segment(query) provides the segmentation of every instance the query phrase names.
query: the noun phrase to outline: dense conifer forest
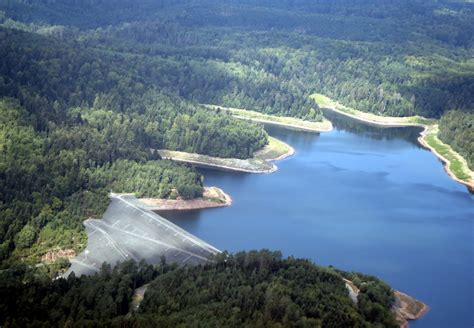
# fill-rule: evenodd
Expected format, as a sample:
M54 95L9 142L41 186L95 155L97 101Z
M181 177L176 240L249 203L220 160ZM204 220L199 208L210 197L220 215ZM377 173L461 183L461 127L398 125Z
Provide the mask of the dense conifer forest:
M0 2L0 23L9 30L2 30L2 94L18 97L29 108L48 116L53 114L47 107L57 101L55 108L76 105L97 105L108 109L131 112L143 111L144 96L154 98L153 90L165 91L191 101L232 107L253 109L268 113L294 116L312 120L321 120L321 114L308 95L314 92L323 93L351 107L383 115L399 116L416 115L438 118L450 110L473 111L474 77L472 51L474 23L472 3L464 2L438 1L361 1L280 1L277 5L262 1L139 1L121 0L117 2L101 1L81 2L62 0L48 2L5 0ZM170 144L174 148L193 150L188 144ZM214 155L218 154L223 148L216 147L210 152ZM261 140L250 144L250 150L261 144ZM452 137L445 137L445 141L454 142ZM27 31L20 34L11 28ZM203 152L210 147L202 147L198 152ZM247 151L237 157L249 156Z
M90 277L85 276L77 278L73 275L67 278L54 281L25 267L0 273L0 324L13 327L42 326L69 326L73 327L100 326L174 327L184 325L216 326L289 327L397 327L393 314L390 310L394 300L391 289L377 278L354 273L347 273L317 266L306 260L291 258L283 259L280 253L263 250L239 253L232 255L224 253L217 256L214 262L203 266L181 267L164 263L155 267L143 263L125 262L112 269L109 265L104 265L100 273ZM357 305L349 297L342 277L352 277L361 288ZM137 310L133 301L134 289L149 283L144 299Z

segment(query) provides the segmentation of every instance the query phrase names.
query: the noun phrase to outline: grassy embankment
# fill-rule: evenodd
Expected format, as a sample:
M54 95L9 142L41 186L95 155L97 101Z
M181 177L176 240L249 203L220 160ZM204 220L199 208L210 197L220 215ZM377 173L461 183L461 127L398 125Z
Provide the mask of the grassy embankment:
M237 171L253 173L270 173L276 171L276 166L270 162L276 160L280 160L286 157L291 156L294 152L293 148L285 143L273 137L269 137L269 143L263 148L255 153L254 157L249 159L223 158L209 156L200 154L166 150L158 150L158 151L162 158L171 159L175 161L193 164L199 166L221 168L221 169Z
M420 126L424 127L428 125L436 124L436 120L432 119L428 119L420 116L398 117L394 117L382 116L371 113L363 112L343 105L321 94L314 94L310 97L322 108L330 109L337 112L365 122L379 125L396 127L397 126Z
M465 160L460 154L455 151L447 144L446 144L438 138L438 125L434 125L429 127L424 133L424 135L421 139L420 142L429 148L434 152L442 157L441 159L446 163L446 165L455 177L463 181L469 182L474 180L474 174L469 168ZM426 143L425 145L423 141Z
M260 159L260 160L271 161L281 160L282 159L292 155L294 151L292 147L280 140L273 137L269 136L269 143L263 148L255 153L254 157Z
M442 142L438 137L438 129L437 120L433 119L428 119L420 116L400 117L391 117L381 116L370 113L362 112L352 108L343 105L321 94L313 94L312 97L320 107L332 110L339 113L368 123L390 127L403 126L422 126L424 130L418 140L424 146L429 149L439 158L445 163L445 169L451 177L457 181L466 185L470 189L474 189L474 172L470 170L465 159L448 145Z
M294 129L312 132L327 132L332 130L332 126L331 122L326 119L320 122L314 122L292 117L271 115L262 113L256 111L243 109L224 107L213 105L204 105L205 107L215 109L220 109L228 112L235 117L241 119L262 123L278 125L283 126Z

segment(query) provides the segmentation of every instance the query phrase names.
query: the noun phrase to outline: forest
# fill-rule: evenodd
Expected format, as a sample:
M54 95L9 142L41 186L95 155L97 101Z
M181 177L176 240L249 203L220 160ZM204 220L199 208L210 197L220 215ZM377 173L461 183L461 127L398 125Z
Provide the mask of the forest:
M323 116L308 95L316 92L324 94L348 106L381 115L398 116L420 115L437 119L450 110L472 113L474 109L474 64L472 57L474 10L472 3L444 1L402 1L398 2L362 0L355 3L348 0L328 1L281 1L276 5L267 1L198 1L158 1L142 0L137 3L126 0L114 2L95 0L83 2L56 0L45 3L34 1L2 0L0 4L0 22L5 27L3 40L1 93L19 98L25 106L41 113L40 118L52 114L45 101L57 101L56 108L83 104L96 105L123 112L142 112L151 90L169 93L195 103L209 103L230 107L251 109L267 113L292 116L318 121ZM173 144L177 141L174 134L167 147L221 156L247 157L264 142L264 137L243 141L249 148L242 153L233 150L220 154L231 146L208 145L200 147L186 144ZM453 138L445 134L444 141L455 144ZM192 138L193 132L176 132ZM170 125L160 127L166 131Z
M386 284L376 278L356 273L341 272L333 269L318 266L305 259L283 258L280 252L262 250L232 254L222 253L206 265L180 267L163 262L155 267L143 263L125 262L113 268L104 263L100 273L92 276L70 277L53 281L43 274L35 274L25 266L12 271L0 272L0 322L1 326L16 327L69 326L73 327L96 326L120 327L127 326L154 327L171 327L195 325L198 321L201 326L306 327L397 327L391 307L395 300L391 290ZM357 304L351 300L342 277L352 277L361 289ZM138 309L133 308L134 289L149 283L145 296Z
M58 125L51 123L46 131L35 130L32 125L32 115L19 105L17 100L5 99L0 101L0 143L2 155L0 159L1 202L0 207L0 256L3 267L8 267L20 260L35 263L42 254L53 247L71 248L79 251L85 247L86 239L82 221L90 217L99 218L108 206L108 193L111 189L117 192L136 192L138 196L161 197L165 198L181 196L185 198L192 198L202 194L203 177L193 169L162 160L156 152L151 152L135 138L127 121L120 117L98 115L94 116L75 116L74 110L70 113L81 123L68 125ZM92 114L96 112L83 112Z
M79 251L85 247L86 239L82 221L89 217L99 218L108 203L105 190L136 193L137 196L194 198L202 194L203 179L199 174L185 167L161 161L155 149L162 148L200 153L214 156L247 158L267 143L267 135L261 126L235 119L228 114L209 111L199 104L182 98L148 80L129 66L124 58L106 60L97 51L79 46L74 42L7 28L0 28L0 95L2 156L0 169L1 193L0 251L1 267L8 267L20 260L33 263L49 249L56 247L69 248Z
M74 40L83 47L97 50L104 56L112 54L116 62L124 59L138 71L145 73L150 82L188 99L232 107L243 107L270 113L276 113L319 120L318 112L311 114L310 109L315 106L306 96L316 91L325 94L349 106L383 115L400 116L418 114L429 117L439 117L448 109L473 109L474 68L470 52L473 42L473 4L447 1L399 1L396 5L387 0L379 1L363 0L355 2L347 0L328 1L281 1L276 5L267 1L200 1L198 6L195 1L141 1L134 6L130 0L115 2L97 0L79 3L65 0L50 1L46 4L35 1L4 1L0 7L5 13L4 25L53 36L57 39ZM71 17L71 13L79 11L82 15Z
M113 129L119 127L130 131L137 142L146 147L163 148L201 153L215 156L245 158L251 157L254 151L264 146L268 139L262 127L234 119L222 114L213 113L194 103L188 102L155 85L143 74L137 74L126 59L108 61L95 51L87 51L77 46L64 42L18 31L0 28L0 46L1 66L0 95L17 98L22 106L33 116L32 122L37 130L49 129L48 123L72 125L86 121L100 129Z
M305 260L283 259L274 254L237 254L208 266L177 268L167 264L155 269L145 264L125 263L113 269L105 265L99 276L50 280L50 276L68 263L59 263L54 267L35 267L46 252L57 248L83 251L88 240L82 223L86 218L100 218L109 203L108 192L135 192L138 196L194 198L202 194L204 179L195 169L162 159L155 150L163 148L221 157L249 158L269 141L262 126L237 119L222 111L208 109L207 104L247 109L317 121L322 120L322 112L308 95L318 92L363 111L392 116L419 115L440 119L440 138L464 155L473 168L474 62L471 55L474 38L474 3L443 0L357 0L280 0L137 0L0 0L0 273L2 326L108 324L117 326L143 324L149 319L170 327L206 316L208 325L259 324L298 322L303 326L340 324L354 326L393 326L393 319L388 311L392 301L388 287L374 279L375 290L362 297L358 305L351 304L338 273L312 265ZM150 292L137 313L127 316L134 287L151 281ZM178 301L167 284L184 286ZM214 287L199 290L203 283Z
M111 164L107 164L100 168L92 171L89 177L89 186L92 188L97 188L101 186L109 186L114 192L123 193L134 193L138 197L176 198L180 196L185 199L190 199L202 196L203 191L202 184L202 176L198 173L185 167L176 166L170 161L151 161L141 164L127 160L117 160Z

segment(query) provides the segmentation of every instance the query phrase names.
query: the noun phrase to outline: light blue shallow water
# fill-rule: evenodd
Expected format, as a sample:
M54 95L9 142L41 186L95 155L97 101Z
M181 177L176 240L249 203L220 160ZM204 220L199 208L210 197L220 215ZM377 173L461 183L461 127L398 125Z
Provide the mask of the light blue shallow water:
M348 120L332 114L331 118L337 127L334 131L320 135L267 126L270 134L292 145L296 151L296 155L277 163L279 171L268 175L245 174L203 169L206 185L216 185L233 197L232 207L164 215L192 233L222 250L234 251L266 248L282 251L284 255L310 258L316 263L376 275L394 287L427 303L432 309L423 319L412 323L411 327L474 327L474 198L465 187L450 179L440 162L428 151L416 144L417 128L382 129Z

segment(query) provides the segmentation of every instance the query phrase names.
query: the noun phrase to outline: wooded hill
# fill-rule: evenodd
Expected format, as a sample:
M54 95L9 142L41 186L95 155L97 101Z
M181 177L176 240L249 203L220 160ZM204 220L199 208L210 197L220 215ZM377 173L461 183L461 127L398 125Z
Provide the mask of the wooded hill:
M150 89L168 92L188 100L315 120L321 120L321 113L308 95L316 92L324 94L350 107L383 115L397 116L420 115L437 119L450 109L472 114L474 108L474 63L472 59L474 21L474 5L469 2L405 0L396 2L365 0L310 1L298 0L273 2L260 0L237 1L189 0L176 1L126 0L113 1L95 0L77 2L68 0L36 1L0 0L0 21L3 26L28 31L29 35L3 31L1 93L20 97L24 106L29 97L30 106L44 115L52 115L43 100L58 101L57 106L97 105L101 108L132 112L143 112L142 97L150 98ZM174 136L168 146L189 151L194 149L203 152L211 147L213 155L227 155L234 153L241 157L247 156L264 139L243 141L250 150L221 153L227 147L211 146L189 134L185 138L199 140L203 147L184 145ZM469 159L473 152L445 133L443 139ZM470 118L458 116L464 122L458 130L464 136L469 135L464 128ZM36 65L31 71L27 68L34 61ZM167 131L170 126L159 127ZM450 116L441 122L446 124Z
M259 251L243 252L231 255L225 253L217 256L214 262L203 266L181 267L165 264L155 267L142 263L125 262L113 269L104 264L100 273L94 276L77 278L73 275L67 278L52 281L45 276L36 274L24 267L15 271L0 272L0 324L10 327L83 327L88 326L137 327L215 326L276 327L398 327L391 309L394 299L391 289L384 283L376 278L360 274L339 272L330 268L319 267L304 259L282 258L280 252ZM357 304L352 301L342 279L343 275L350 277L357 282L360 292ZM149 283L144 299L137 311L132 308L134 289Z
M82 0L0 0L0 267L14 280L12 289L2 289L8 295L19 295L17 307L1 307L15 325L32 324L28 318L59 324L96 319L97 312L108 321L115 315L123 315L130 296L130 276L125 269L117 269L109 292L101 295L108 300L94 303L91 296L76 293L75 288L95 294L112 274L107 268L101 276L54 282L37 278L27 269L15 269L18 263L35 264L43 254L56 247L82 250L87 239L81 222L90 217L99 217L107 206L109 189L154 196L191 198L202 194L203 177L193 169L161 160L153 149L166 148L223 157L248 158L268 141L262 126L234 119L224 112L209 110L200 103L251 109L266 113L292 116L315 121L322 120L321 112L308 95L317 91L350 106L381 115L399 116L417 114L441 119L441 137L465 155L472 165L472 128L474 65L472 58L474 19L472 2L397 0L286 0L277 2L268 0ZM277 270L260 275L243 264L177 269L175 276L164 277L174 283L190 284L190 298L171 307L185 320L202 316L210 308L200 308L197 300L230 297L225 290L216 289L212 294L198 295L194 282L188 282L181 272L201 273L210 282L223 282L212 272L235 272L236 287L251 280L262 289L254 293L270 298L259 303L253 319L257 322L284 322L292 318L303 325L334 322L366 326L367 322L391 325L386 313L388 303L370 299L383 305L361 309L349 304L339 279L298 261L274 259ZM298 291L302 277L291 270L300 270L334 291L335 299L327 299L304 288ZM233 313L229 320L246 324L251 302L235 306L230 302L215 305L218 313ZM155 321L166 320L158 305L146 300L136 319L150 315ZM116 311L108 313L100 304L108 305L120 304ZM246 295L247 287L241 290L229 289L236 295ZM186 301L195 304L191 312L185 312ZM179 317L169 317L169 325L179 323ZM327 278L335 283L329 287L322 280ZM217 323L225 317L209 317ZM305 308L306 301L315 307Z

